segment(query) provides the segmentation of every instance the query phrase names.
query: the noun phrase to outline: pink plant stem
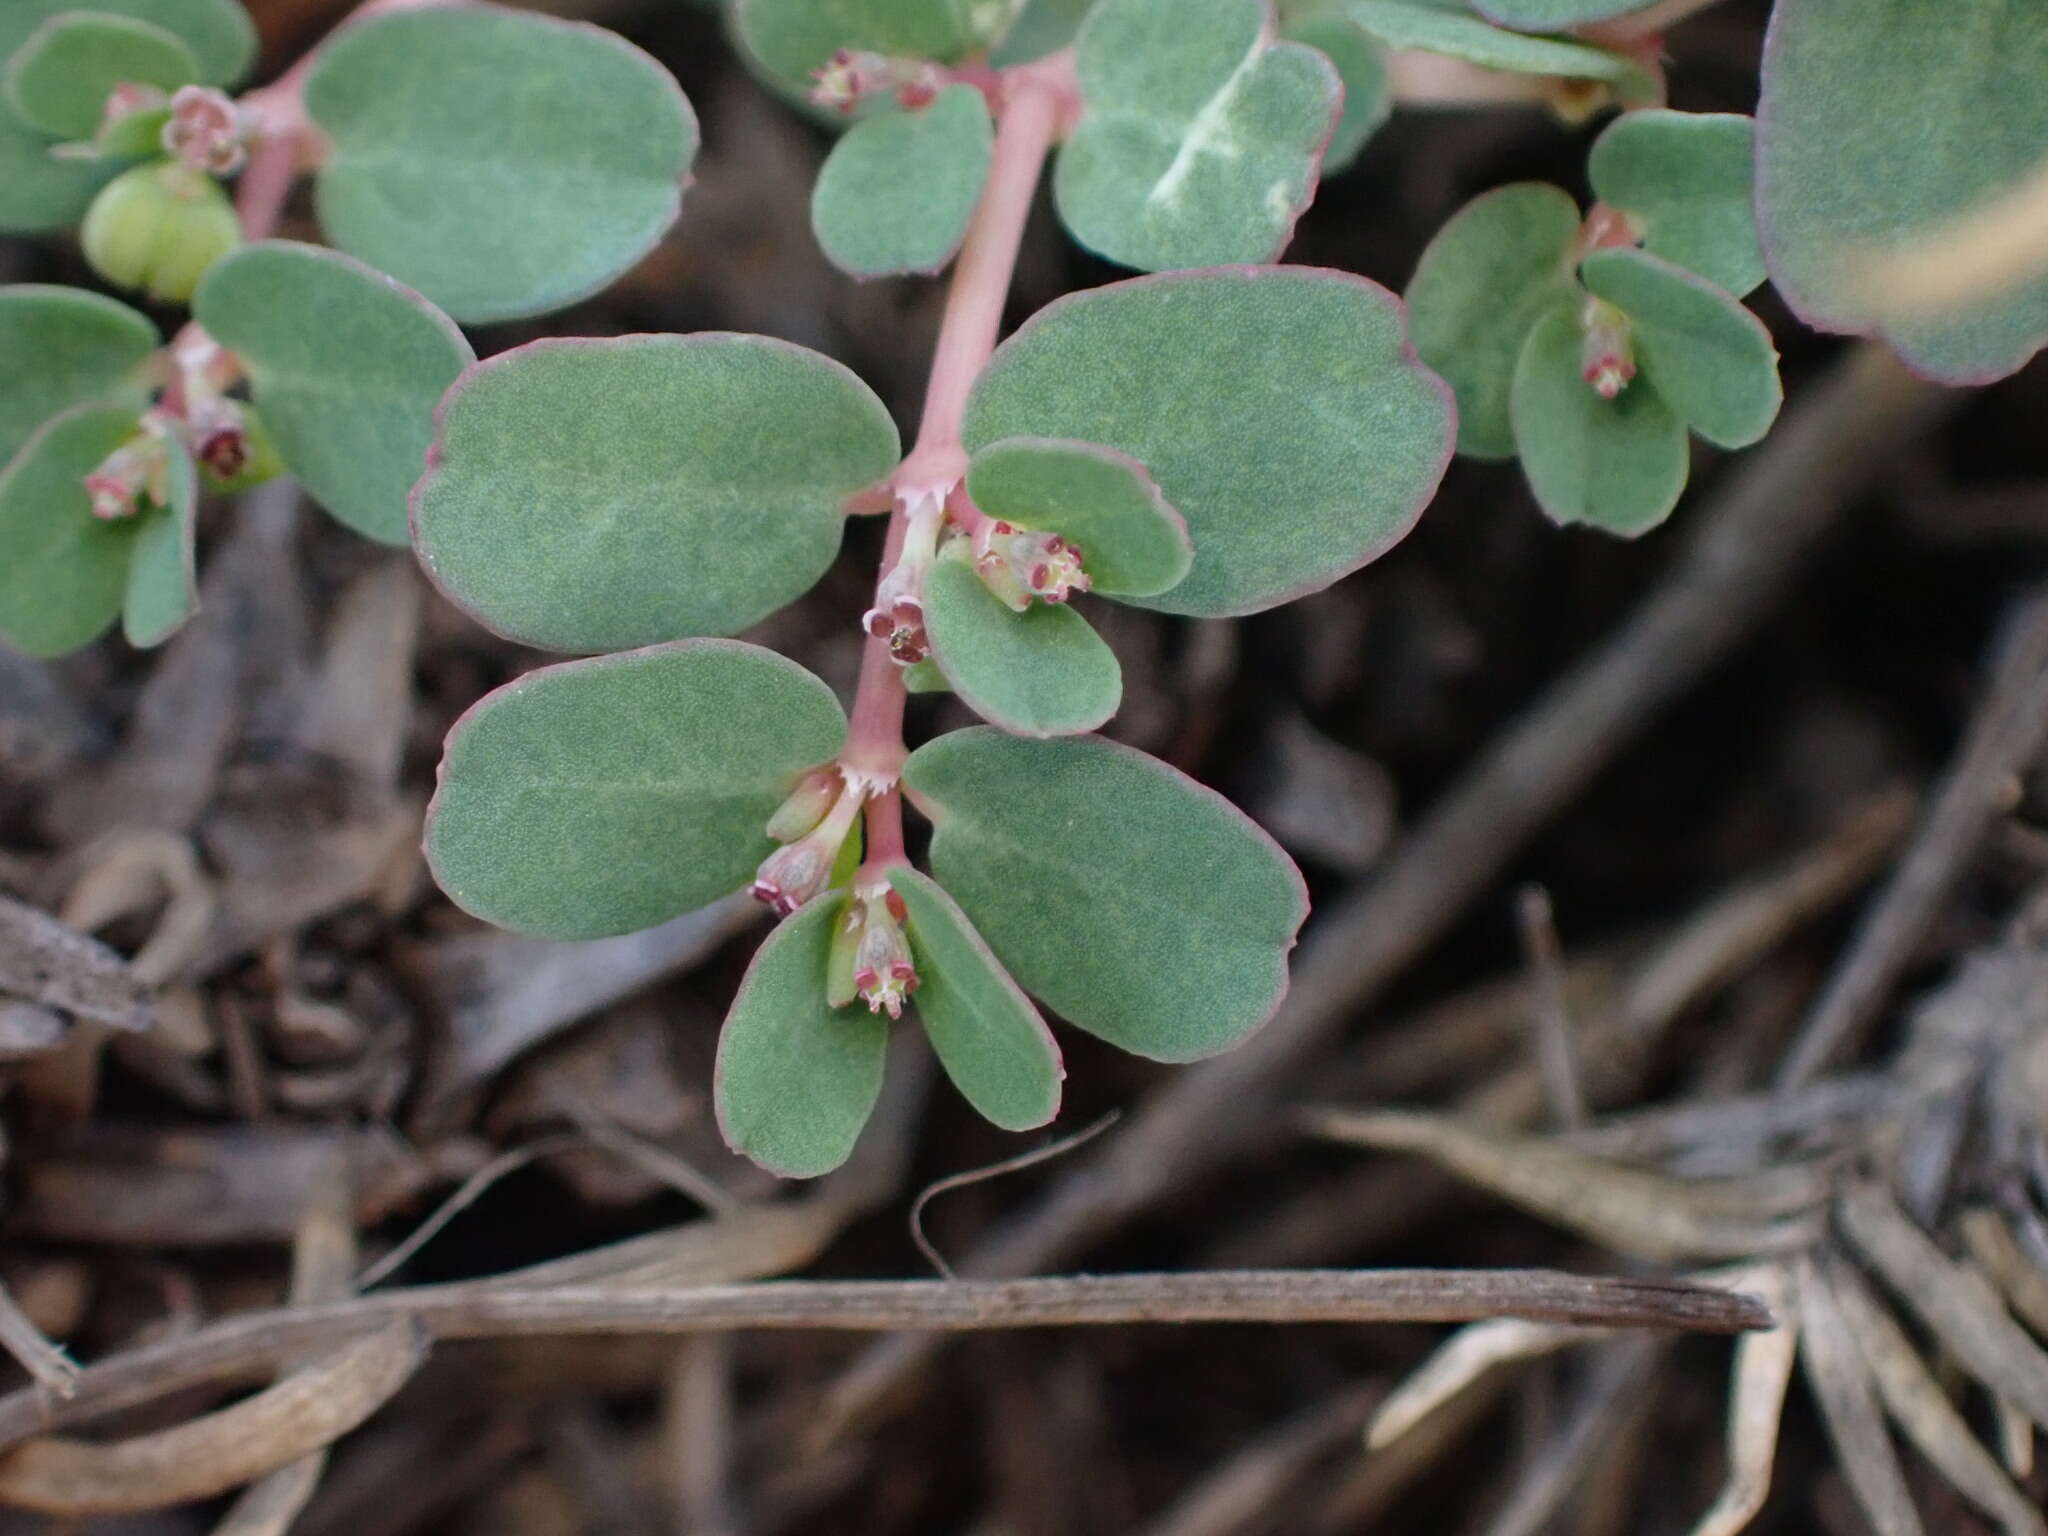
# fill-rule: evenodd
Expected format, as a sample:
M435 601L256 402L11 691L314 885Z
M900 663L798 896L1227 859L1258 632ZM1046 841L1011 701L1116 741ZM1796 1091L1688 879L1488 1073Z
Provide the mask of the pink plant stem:
M997 343L1023 232L1046 156L1074 101L1071 55L1058 56L1004 74L1000 117L989 178L958 259L936 348L917 443L889 483L894 499L881 567L884 577L895 567L905 546L911 506L946 501L960 484L968 462L961 435L968 396ZM866 880L903 861L901 800L893 785L905 755L902 733L906 694L901 670L891 657L886 639L870 638L866 644L843 763L893 786L868 803Z
M276 229L292 187L298 177L305 151L305 136L295 129L274 133L266 130L257 142L236 185L235 202L245 241L267 239Z

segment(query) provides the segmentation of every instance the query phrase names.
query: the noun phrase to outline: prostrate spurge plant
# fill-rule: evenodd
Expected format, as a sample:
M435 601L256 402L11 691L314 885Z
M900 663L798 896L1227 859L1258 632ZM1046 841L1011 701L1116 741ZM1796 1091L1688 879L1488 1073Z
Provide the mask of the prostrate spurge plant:
M1939 377L1980 380L2017 367L2048 338L2048 280L2038 273L1910 303L1884 277L2024 182L2048 151L2048 13L2033 0L1961 0L1935 20L1919 0L1778 0L1760 119L1664 111L1657 31L1687 0L732 0L733 38L766 81L843 127L811 204L821 247L855 277L954 270L920 428L908 455L873 392L831 359L773 339L720 334L541 341L477 364L454 323L542 312L602 287L668 227L696 145L695 119L659 66L605 34L480 5L375 0L292 75L237 102L218 90L247 63L248 26L229 0L105 0L90 14L25 0L0 17L0 229L83 223L86 253L110 281L194 302L196 320L166 349L143 315L90 293L0 291L0 364L0 426L0 632L46 654L86 643L124 609L131 639L160 640L189 614L198 491L289 468L330 511L375 539L404 537L451 599L506 637L589 658L538 669L478 703L451 734L427 837L433 869L455 900L494 923L563 939L632 932L748 887L782 919L754 959L720 1037L716 1108L733 1145L784 1174L820 1174L845 1158L876 1100L889 1022L912 1009L963 1096L1001 1127L1042 1125L1059 1105L1060 1055L1033 1000L1121 1048L1176 1062L1229 1048L1277 1006L1306 897L1292 863L1228 803L1158 761L1090 735L1120 703L1119 667L1074 598L1207 618L1253 613L1321 588L1386 551L1429 503L1451 453L1516 458L1550 516L1634 535L1668 516L1688 478L1689 432L1729 449L1762 437L1780 401L1774 348L1740 300L1768 273L1814 324L1882 334ZM1395 102L1543 102L1571 121L1619 105L1588 166L1595 206L1531 183L1483 194L1432 241L1401 303L1359 277L1274 263L1323 174L1355 159ZM888 515L852 713L798 665L730 637L805 593L836 559L848 517ZM1017 247L1047 160L1055 209L1077 242L1145 275L1060 300L996 345ZM345 253L263 241L232 252L216 178L235 174L242 232L267 234L295 175L312 169L321 224ZM949 688L988 723L906 749L906 693ZM1896 101L1932 90L1971 134L1930 132ZM903 800L932 822L928 876L907 860Z

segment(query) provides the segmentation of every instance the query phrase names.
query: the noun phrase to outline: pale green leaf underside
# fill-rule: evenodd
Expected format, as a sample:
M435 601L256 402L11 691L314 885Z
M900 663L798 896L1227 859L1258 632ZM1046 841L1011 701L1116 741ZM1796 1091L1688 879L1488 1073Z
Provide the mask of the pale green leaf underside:
M966 560L949 556L937 560L926 576L923 614L933 656L951 687L979 715L1006 730L1029 736L1067 735L1092 730L1111 717L1122 699L1121 669L1114 654L1081 615L1068 606L1034 602L1022 613L1015 612L994 596Z
M461 380L445 401L433 466L415 494L416 541L423 563L450 596L495 630L530 644L562 651L617 651L694 634L733 634L802 594L826 571L840 546L845 499L892 470L900 447L891 417L864 383L831 359L767 337L704 334L538 342L481 364Z
M1114 262L1147 271L1275 259L1314 191L1320 155L1337 121L1342 86L1331 62L1313 49L1267 38L1267 0L1101 0L1081 30L1075 49L1085 112L1061 151L1053 185L1060 215L1077 241Z
M338 245L425 295L460 321L477 322L543 313L585 297L612 282L645 254L674 221L699 137L694 113L666 69L638 49L599 28L487 6L465 5L390 14L350 26L323 47L306 86L307 108L330 145L318 179L317 204L322 226Z
M768 71L796 89L807 88L810 76L841 48L951 63L1001 34L1017 7L1017 0L737 0L734 17L742 42Z
M907 930L920 980L913 1005L951 1082L981 1115L1002 1129L1019 1132L1047 1124L1058 1112L1063 1074L1060 1052L1038 1011L997 960L960 909L938 885L913 869L899 868L889 872L890 886L902 897L908 913Z
M902 677L906 691L912 695L950 692L950 685L936 662L928 657L903 669Z
M1588 175L1596 198L1631 215L1644 229L1648 251L1696 273L1740 298L1758 286L1765 276L1754 216L1754 124L1746 116L1648 109L1621 114L1598 138L1588 160Z
M475 355L457 328L427 301L387 276L335 251L287 242L267 242L241 248L212 266L195 297L195 314L212 335L242 360L264 421L282 458L308 491L341 521L370 538L395 545L406 542L408 493L426 465L435 405Z
M1524 73L1600 80L1618 84L1633 83L1641 73L1639 66L1619 53L1564 38L1531 36L1497 27L1459 7L1422 0L1346 0L1348 12L1360 25L1391 48L1444 54L1486 67Z
M1402 308L1392 295L1363 279L1319 269L1281 268L1183 273L1137 279L1070 296L1041 311L1001 347L970 398L965 435L970 452L1011 436L1069 438L1102 443L1139 461L1186 521L1196 554L1190 576L1164 595L1130 601L1163 611L1216 617L1254 612L1322 588L1379 555L1404 536L1436 490L1453 442L1452 409L1446 386L1417 361L1404 336Z
M93 516L83 482L101 461L135 433L140 421L134 409L81 405L47 422L0 474L0 637L33 656L56 656L80 648L104 633L121 611L136 520L104 521Z
M845 903L836 897L814 901L774 929L756 952L719 1034L713 1098L718 1122L728 1146L783 1177L810 1178L829 1172L847 1159L880 1094L887 1046L887 1020L857 1005L835 1010L826 1003L825 973L832 929Z
M1325 177L1349 167L1391 113L1393 98L1382 44L1340 8L1340 0L1318 0L1314 7L1281 7L1282 37L1320 50L1336 70L1343 88L1342 114L1323 154L1321 170Z
M990 54L992 67L1005 68L1044 57L1071 43L1096 0L1023 0L1015 22Z
M733 641L699 640L540 669L485 697L451 731L428 824L427 855L443 888L468 911L507 928L562 939L603 937L648 928L741 888L774 846L763 827L802 774L836 757L846 734L843 713L824 683L776 654Z
M137 17L81 12L50 18L7 61L0 82L6 105L23 123L44 134L71 140L89 139L99 127L108 97L119 84L139 84L170 91L199 79L200 65L191 48L176 34Z
M1156 596L1171 590L1189 574L1194 554L1184 519L1170 506L1140 464L1125 455L1093 443L1017 437L989 444L972 457L966 483L971 500L987 515L1026 529L1060 534L1080 548L1093 593L1104 596Z
M1543 512L1559 524L1586 523L1623 536L1635 536L1663 522L1677 504L1690 470L1685 423L1641 376L1612 401L1603 400L1581 376L1581 333L1573 305L1566 303L1548 312L1529 333L1515 372L1511 400L1513 426L1524 473Z
M951 260L963 240L988 174L994 131L985 98L975 87L955 84L922 110L883 112L854 126L838 141L823 166L812 195L812 225L818 241L835 265L857 277L936 272Z
M136 520L122 603L123 636L137 648L150 648L163 643L190 619L199 607L196 558L196 527L199 497L196 466L182 445L173 438L166 443L172 459L168 479L169 505L142 511Z
M1659 257L1632 248L1594 252L1581 266L1581 279L1590 291L1621 309L1632 321L1640 382L1647 381L1694 431L1717 445L1735 449L1755 443L1769 431L1782 401L1776 351L1766 327L1726 291Z
M98 400L120 389L144 363L161 340L155 326L142 314L111 298L83 290L43 285L0 286L0 469L42 423L71 406Z
M183 39L200 61L202 82L223 85L240 78L254 57L256 38L252 21L237 0L0 0L0 62L11 58L37 28L52 17L81 10L136 18L155 24ZM35 233L75 223L83 214L95 191L121 169L121 163L53 159L48 153L54 141L34 131L8 111L0 110L0 232Z
M1480 195L1440 229L1424 251L1406 293L1411 331L1420 357L1446 380L1457 399L1459 452L1478 459L1513 458L1516 449L1509 414L1509 392L1524 340L1538 317L1571 291L1570 251L1581 223L1578 207L1561 189L1543 183L1517 183Z
M2041 274L1960 306L1933 310L1894 309L1869 289L1871 266L1886 253L1933 236L2036 175L2048 145L2048 7L2035 0L1960 0L1932 6L1921 0L1779 0L1767 42L1758 130L1760 228L1771 278L1802 320L1825 331L1883 335L1914 368L1947 383L1984 383L2014 371L2048 340L2048 275Z
M1154 759L1097 738L1032 741L979 727L939 737L911 755L903 782L936 824L930 854L933 873L1021 986L1073 1023L1126 1050L1161 1060L1190 1060L1230 1048L1269 1016L1285 991L1288 954L1307 909L1300 877L1278 846L1224 799Z

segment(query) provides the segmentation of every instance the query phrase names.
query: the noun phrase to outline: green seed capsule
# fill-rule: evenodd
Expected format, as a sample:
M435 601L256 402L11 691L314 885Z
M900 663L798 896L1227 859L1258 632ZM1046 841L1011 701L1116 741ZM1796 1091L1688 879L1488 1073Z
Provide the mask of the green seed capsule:
M101 276L122 287L143 289L159 301L186 303L211 264L241 243L240 229L231 203L215 179L188 167L167 161L136 167L113 180L96 196L83 221L80 238L86 259Z

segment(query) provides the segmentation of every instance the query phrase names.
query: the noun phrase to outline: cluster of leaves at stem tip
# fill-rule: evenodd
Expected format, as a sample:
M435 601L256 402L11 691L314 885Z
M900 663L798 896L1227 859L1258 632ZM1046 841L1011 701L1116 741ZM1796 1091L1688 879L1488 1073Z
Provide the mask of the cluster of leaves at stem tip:
M87 645L119 618L131 643L159 644L192 616L201 497L289 472L322 507L370 540L407 543L454 603L504 637L585 658L534 670L476 704L449 736L426 846L443 888L483 919L562 940L646 929L748 887L776 912L721 1033L715 1101L729 1141L773 1170L814 1176L844 1160L878 1095L889 1023L912 1010L958 1090L995 1125L1025 1130L1056 1114L1063 1067L1039 1007L1129 1052L1180 1062L1230 1048L1279 1006L1306 888L1285 854L1227 802L1161 762L1093 735L1119 706L1120 667L1074 599L1208 618L1254 613L1319 589L1383 554L1416 523L1452 457L1516 459L1548 516L1632 536L1665 520L1683 493L1694 434L1725 450L1763 437L1781 397L1771 336L1741 302L1768 275L1799 317L1824 330L1881 335L1919 369L1957 383L2010 373L2048 339L2048 280L2031 277L1934 307L1896 305L1866 275L2024 180L2048 146L2048 14L2035 0L1777 0L1758 118L1666 111L1656 11L1623 0L730 0L728 34L759 77L839 135L814 188L812 222L823 252L854 278L941 274L999 289L1045 159L1054 211L1077 244L1140 275L1059 300L986 355L1001 292L957 294L922 431L907 458L891 414L848 369L782 340L726 334L541 340L478 363L459 325L543 314L596 292L635 264L676 222L699 135L689 103L660 64L607 32L482 3L372 0L287 77L237 97L254 34L234 0L13 0L0 14L0 231L78 230L86 259L110 285L192 313L166 343L154 317L102 293L27 285L0 292L0 636L39 656ZM1398 100L1545 104L1569 123L1607 113L1586 166L1594 203L1536 183L1484 190L1429 243L1402 299L1359 276L1277 263L1321 179L1356 161ZM853 719L819 678L736 635L808 591L836 559L850 517L884 510L891 523ZM903 694L948 689L987 723L903 748ZM303 175L329 248L263 238ZM903 801L931 822L927 875L905 856Z

